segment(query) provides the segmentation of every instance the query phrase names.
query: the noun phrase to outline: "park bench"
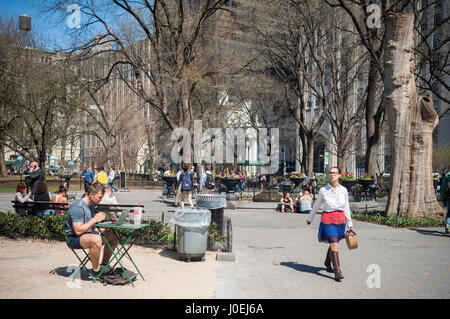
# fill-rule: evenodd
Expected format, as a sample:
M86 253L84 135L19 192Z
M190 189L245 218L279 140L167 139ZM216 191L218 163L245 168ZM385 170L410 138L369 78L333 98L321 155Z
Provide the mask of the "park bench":
M40 201L26 202L22 203L13 200L12 203L16 213L20 215L22 215L24 211L26 215L32 215L32 211L34 210L41 211L50 210L61 211L67 212L69 208L69 203L60 203L44 201Z

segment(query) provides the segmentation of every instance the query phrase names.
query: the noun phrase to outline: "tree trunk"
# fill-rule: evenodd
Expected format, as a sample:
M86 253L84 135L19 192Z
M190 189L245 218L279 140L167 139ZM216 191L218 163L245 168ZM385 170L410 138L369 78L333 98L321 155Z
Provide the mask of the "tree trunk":
M386 25L387 29L384 45L384 94L386 110L390 126L390 134L393 140L392 145L393 167L390 180L391 186L386 212L388 216L398 215L414 218L442 218L444 213L437 201L433 190L432 177L432 133L438 122L438 116L432 105L430 98L418 96L415 84L414 71L414 14L397 14L387 15Z
M311 172L313 171L314 151L314 146L315 142L314 139L309 136L308 135L307 142L307 151L308 149L307 157L307 161L306 170L308 170L304 173L308 175L306 176L311 176Z
M8 177L7 169L6 165L5 160L4 146L0 144L0 167L1 177Z
M368 78L368 83L366 103L365 109L366 131L366 145L365 166L365 170L369 176L376 176L376 158L378 150L379 128L380 126L375 122L374 115L376 107L376 98L378 75L377 62L374 57L371 57L370 62Z
M338 145L337 148L337 166L343 174L344 173L347 171L347 163L345 155L346 153L342 146Z
M119 172L120 171L125 171L124 151L123 148L123 137L121 136L119 136L119 150L120 156L119 154L120 160Z

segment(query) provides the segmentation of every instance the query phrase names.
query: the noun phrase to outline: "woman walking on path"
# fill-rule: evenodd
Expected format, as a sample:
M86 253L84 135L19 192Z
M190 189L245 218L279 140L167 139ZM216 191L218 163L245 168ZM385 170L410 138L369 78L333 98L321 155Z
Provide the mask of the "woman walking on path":
M345 187L339 184L339 180L341 173L338 167L331 167L329 173L330 179L330 183L326 186L320 189L317 199L310 214L307 219L307 225L310 225L313 220L314 216L317 212L323 203L323 210L318 233L319 242L324 242L330 244L326 257L325 264L327 271L335 273L335 280L339 281L344 278L340 269L340 264L338 252L338 241L344 238L346 223L350 231L352 228L352 223L347 190Z

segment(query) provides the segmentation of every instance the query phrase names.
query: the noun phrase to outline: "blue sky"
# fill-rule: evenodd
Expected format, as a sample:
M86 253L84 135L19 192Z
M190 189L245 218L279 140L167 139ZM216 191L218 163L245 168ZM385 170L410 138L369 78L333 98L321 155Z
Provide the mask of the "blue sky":
M16 18L18 22L18 17L23 14L26 14L30 16L32 20L32 31L38 31L41 38L43 38L48 49L52 49L65 48L69 47L73 39L69 32L70 30L65 23L59 23L55 16L42 12L43 6L42 1L36 0L0 0L0 15L12 18ZM71 13L67 13L68 16Z

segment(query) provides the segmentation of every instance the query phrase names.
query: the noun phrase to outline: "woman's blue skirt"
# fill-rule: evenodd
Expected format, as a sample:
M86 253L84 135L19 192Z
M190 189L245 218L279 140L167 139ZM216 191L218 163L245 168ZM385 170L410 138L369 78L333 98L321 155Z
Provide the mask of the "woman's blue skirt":
M343 238L344 238L346 226L346 222L345 215L343 211L336 211L332 212L323 212L320 223L318 233L318 238L319 242L330 243L337 243Z

